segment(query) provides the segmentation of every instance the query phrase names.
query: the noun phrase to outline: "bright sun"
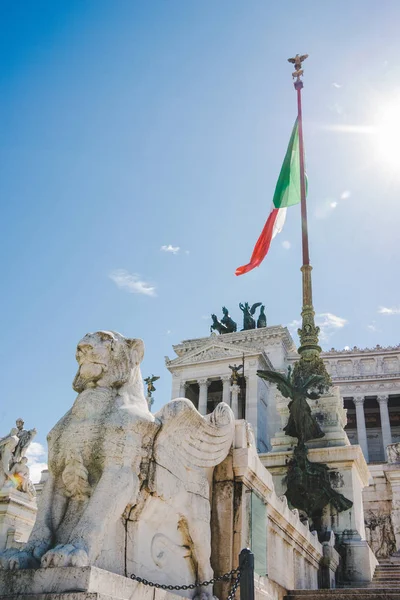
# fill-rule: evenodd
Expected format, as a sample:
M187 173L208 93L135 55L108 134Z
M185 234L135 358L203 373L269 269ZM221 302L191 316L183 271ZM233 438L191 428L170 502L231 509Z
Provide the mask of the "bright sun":
M397 102L382 104L377 112L374 127L375 148L377 156L390 170L399 169L400 165L399 155L400 145L400 113L399 108L400 98Z

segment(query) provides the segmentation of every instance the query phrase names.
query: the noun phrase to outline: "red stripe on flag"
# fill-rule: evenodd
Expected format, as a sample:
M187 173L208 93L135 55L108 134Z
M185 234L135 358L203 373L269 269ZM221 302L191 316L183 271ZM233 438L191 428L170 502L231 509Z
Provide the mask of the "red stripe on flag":
M244 274L259 266L268 252L272 238L274 225L280 209L274 208L271 212L256 243L249 264L236 268L235 275L238 276Z

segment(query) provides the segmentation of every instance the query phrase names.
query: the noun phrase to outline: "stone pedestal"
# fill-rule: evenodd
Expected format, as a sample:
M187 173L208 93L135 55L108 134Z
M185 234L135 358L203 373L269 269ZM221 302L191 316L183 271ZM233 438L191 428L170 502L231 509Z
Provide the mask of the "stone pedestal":
M313 448L309 450L308 458L312 462L325 463L331 471L331 483L332 487L354 503L351 509L339 513L329 505L324 509L322 520L322 530L334 532L338 541L343 547L343 576L345 581L353 582L366 582L371 581L375 567L378 563L365 539L365 532L362 490L369 483L369 471L360 446L340 446L325 448ZM273 476L274 486L278 495L284 494L286 490L284 480L287 470L287 464L292 455L292 451L276 452L260 455L261 461Z
M33 600L34 598L52 600L133 600L177 600L181 598L170 592L146 586L130 579L95 567L66 567L66 568L30 569L15 571L0 571L0 600Z
M26 493L18 491L14 489L3 489L0 493L0 551L10 548L16 548L27 541L34 524L36 518L37 508L36 500L29 497Z
M344 428L347 422L347 416L346 409L343 408L343 402L338 387L331 387L328 393L322 396L317 400L308 400L312 412L319 424L325 434L324 438L310 441L307 445L311 448L316 448L342 446L350 446L350 442ZM281 419L281 431L277 432L271 441L272 448L272 452L280 452L292 449L297 443L297 439L286 435L283 430L287 423L289 418L288 399L282 396L283 395L276 389L276 407Z

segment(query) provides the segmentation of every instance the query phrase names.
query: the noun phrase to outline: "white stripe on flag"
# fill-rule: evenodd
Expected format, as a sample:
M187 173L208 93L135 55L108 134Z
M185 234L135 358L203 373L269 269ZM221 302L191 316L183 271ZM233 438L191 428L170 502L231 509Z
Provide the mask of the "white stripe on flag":
M279 211L274 224L272 236L272 239L279 233L282 231L286 218L287 207L286 207L279 209Z

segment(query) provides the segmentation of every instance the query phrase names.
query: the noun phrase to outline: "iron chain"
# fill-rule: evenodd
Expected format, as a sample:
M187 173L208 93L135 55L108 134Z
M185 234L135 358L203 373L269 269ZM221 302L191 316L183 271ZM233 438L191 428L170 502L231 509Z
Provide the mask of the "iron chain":
M238 587L240 583L241 574L241 570L239 569L237 569L237 576L235 580L234 580L232 584L231 589L227 598L227 600L233 600L235 597L236 592Z
M238 567L223 575L215 577L208 581L200 582L196 582L192 584L177 586L179 585L169 585L151 582L134 574L130 574L130 578L148 586L171 591L175 590L191 590L200 587L205 587L219 581L225 581L230 579L234 580L229 594L227 600L233 600L240 581L241 569Z

